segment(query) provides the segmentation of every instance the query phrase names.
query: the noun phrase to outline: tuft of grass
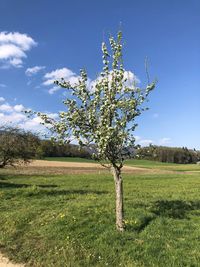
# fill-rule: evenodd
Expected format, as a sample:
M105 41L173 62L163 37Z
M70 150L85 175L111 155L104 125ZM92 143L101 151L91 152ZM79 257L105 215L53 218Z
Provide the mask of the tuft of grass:
M114 266L147 267L156 266L199 266L200 260L200 201L199 197L200 183L200 175L176 173L168 174L139 174L135 176L128 174L124 175L125 217L126 232L120 233L115 230L115 202L114 183L110 174L93 174L39 175L8 174L1 169L0 176L0 248L12 259L18 262L24 262L28 266L36 267L87 266Z

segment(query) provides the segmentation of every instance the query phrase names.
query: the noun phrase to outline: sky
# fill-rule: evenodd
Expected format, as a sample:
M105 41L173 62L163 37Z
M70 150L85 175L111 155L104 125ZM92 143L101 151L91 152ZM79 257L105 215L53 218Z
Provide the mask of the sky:
M67 0L20 0L16 1L10 0L0 0L0 125L11 122L20 127L36 131L40 129L40 120L36 118L29 119L22 113L23 109L29 109L45 112L56 118L57 112L66 109L62 102L64 95L64 89L59 89L53 84L54 80L63 77L72 82L76 81L80 68L86 68L91 80L95 80L102 68L101 51L101 43L107 40L110 34L115 35L120 28L123 32L124 44L124 61L125 69L135 75L140 82L139 86L144 86L147 82L144 64L146 56L149 62L149 72L151 80L157 79L157 84L149 99L148 105L149 109L138 118L138 126L135 133L138 144L145 145L152 143L158 145L176 146L200 149L200 125L199 121L200 107L200 18L200 0L125 0L121 1L115 0L75 0L71 1Z

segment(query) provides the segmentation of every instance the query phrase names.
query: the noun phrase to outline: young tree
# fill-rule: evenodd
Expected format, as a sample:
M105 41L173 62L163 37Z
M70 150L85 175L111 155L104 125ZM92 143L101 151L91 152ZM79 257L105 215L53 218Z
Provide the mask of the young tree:
M55 132L60 139L70 141L72 136L78 141L80 146L88 146L92 144L96 151L95 158L111 170L114 178L116 197L116 226L119 231L124 231L123 214L123 182L121 172L123 166L124 160L130 152L130 147L134 147L135 141L133 133L137 125L135 119L144 109L143 104L150 92L155 87L155 83L150 84L144 89L138 88L136 82L130 80L124 68L122 58L122 33L118 32L116 40L112 37L109 38L110 49L108 49L106 43L102 43L103 61L103 69L96 81L90 84L87 74L85 70L81 70L79 81L75 84L71 84L63 79L55 82L58 86L68 89L72 92L72 96L66 99L64 103L67 107L66 111L60 112L60 120L56 121L50 118L45 114L37 113L43 120L45 124L50 125L51 129Z

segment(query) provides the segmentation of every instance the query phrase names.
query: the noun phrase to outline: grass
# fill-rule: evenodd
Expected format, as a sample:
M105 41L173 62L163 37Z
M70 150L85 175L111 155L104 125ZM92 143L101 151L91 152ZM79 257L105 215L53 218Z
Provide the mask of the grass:
M171 170L174 171L200 171L200 165L196 164L184 164L166 163L160 162L147 160L129 159L125 161L125 165L139 167L151 169ZM50 161L74 162L82 162L97 163L97 162L91 159L80 158L76 157L48 157L44 159Z
M32 175L14 174L1 170L0 177L0 249L17 262L24 262L29 266L55 267L72 266L99 266L128 266L132 267L173 266L200 266L200 199L199 195L200 187L200 174L196 173L192 174L181 173L163 174L142 174L135 176L128 174L124 175L125 217L126 231L122 234L115 231L115 200L113 180L109 174L92 174L41 175Z
M80 162L87 163L87 162L91 163L95 163L95 161L91 159L82 158L76 157L48 157L44 158L44 160L53 161L69 162Z
M184 164L166 163L160 162L147 160L143 160L131 159L126 161L126 165L133 166L141 167L146 168L166 170L181 171L200 171L200 165L198 164Z

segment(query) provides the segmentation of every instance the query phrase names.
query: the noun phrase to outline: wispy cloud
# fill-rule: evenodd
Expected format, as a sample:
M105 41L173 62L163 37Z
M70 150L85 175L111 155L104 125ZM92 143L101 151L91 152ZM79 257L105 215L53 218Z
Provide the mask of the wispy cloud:
M147 146L151 144L157 145L160 146L166 146L171 144L172 142L171 138L167 137L164 137L157 140L147 139L145 139L139 136L135 136L136 143L142 146Z
M26 69L25 74L28 76L32 76L45 69L47 67L43 66L33 66L35 67L28 68Z
M154 141L150 139L141 139L139 142L140 145L143 146L147 146L154 143Z
M0 83L0 87L2 88L6 88L8 86L4 85L6 84Z
M140 136L134 136L135 138L136 143L142 146L149 146L147 145L155 143L153 140L149 139L145 139Z
M22 34L18 32L0 32L0 58L1 68L8 68L12 66L15 67L22 67L23 63L23 59L27 57L26 52L30 50L32 47L37 45L37 44L31 37L26 34Z
M161 138L158 142L158 144L162 146L165 145L169 145L171 143L171 139L172 138L165 137Z
M18 127L23 129L28 130L39 133L46 133L46 127L42 125L41 124L42 120L39 117L35 116L32 118L28 118L23 112L26 108L22 104L12 105L6 101L3 97L0 97L0 108L0 127L4 125L9 125ZM59 115L56 113L51 113L45 112L47 113L49 117L56 119Z
M60 87L56 86L53 87L48 90L49 95L50 93L51 95L60 90Z

